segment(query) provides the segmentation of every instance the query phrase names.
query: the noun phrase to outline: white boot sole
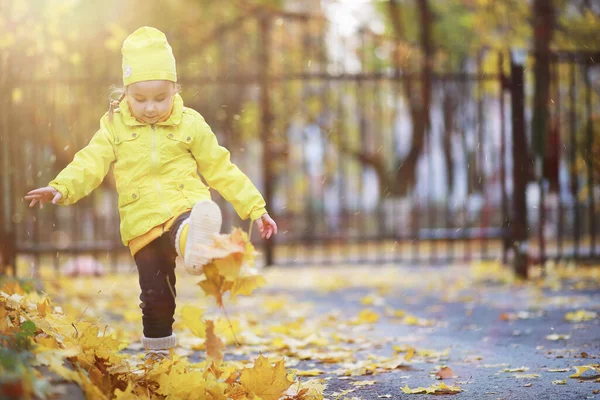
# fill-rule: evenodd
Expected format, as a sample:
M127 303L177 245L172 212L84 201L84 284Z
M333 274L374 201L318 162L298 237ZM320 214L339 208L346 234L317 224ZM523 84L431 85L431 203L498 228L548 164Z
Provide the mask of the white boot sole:
M204 200L195 204L191 212L189 219L188 233L186 242L184 262L186 269L189 273L198 275L203 273L203 266L207 264L210 260L207 256L206 250L212 246L215 235L220 233L222 221L221 211L217 204L210 200Z

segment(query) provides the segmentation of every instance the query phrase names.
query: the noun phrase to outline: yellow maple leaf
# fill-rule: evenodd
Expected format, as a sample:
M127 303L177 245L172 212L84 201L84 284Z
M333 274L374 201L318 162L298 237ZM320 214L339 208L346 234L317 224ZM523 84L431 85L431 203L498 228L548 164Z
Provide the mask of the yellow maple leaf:
M364 309L359 312L359 313L357 317L350 321L350 324L354 325L367 324L371 324L377 322L379 319L379 314L375 312L370 309Z
M205 342L207 356L214 361L221 362L223 358L222 351L225 347L223 343L219 337L215 335L215 329L214 324L212 320L207 320L206 323L206 344Z
M181 367L179 368L173 368L167 373L163 373L158 376L157 383L160 385L156 392L163 395L167 396L167 398L182 399L205 398L205 380L201 371L190 371L186 368ZM178 365L183 366L183 364Z
M584 374L587 370L592 371L593 376L589 376L589 378L594 378L598 377L599 374L600 376L600 364L592 364L594 365L589 365L577 366L573 367L576 369L576 373L571 375L570 378L582 378L582 374Z
M181 316L184 323L196 337L203 338L207 336L205 336L206 330L206 325L203 319L204 310L194 306L186 304L183 307L181 311Z
M547 335L546 338L548 340L554 341L563 340L568 340L572 337L571 336L570 334L549 334L551 335Z
M449 386L442 382L442 383L438 384L434 384L426 388L422 387L411 389L407 385L401 390L405 393L410 394L456 394L461 392L463 390L457 386Z
M503 372L512 373L521 372L525 372L529 370L531 368L523 366L522 367L514 368L506 368L501 371Z
M43 299L36 304L37 310L40 316L45 317L51 310L50 300L46 297L43 298Z
M115 400L135 400L139 398L137 394L135 392L133 383L130 381L128 385L124 391L121 391L121 390L117 388L114 393L114 396Z
M518 379L536 379L540 377L540 375L538 374L515 374L515 376L514 377Z
M375 384L377 382L374 380L366 380L362 381L357 381L352 383L352 385L358 387L367 386L371 386Z
M233 287L233 282L229 281L226 281L224 277L219 274L217 267L213 264L209 264L204 267L204 271L206 278L198 283L198 284L204 291L207 295L214 296L219 306L223 308L223 294L228 291Z
M236 254L231 254L225 257L213 260L212 263L218 270L220 275L229 280L233 280L239 277L242 264L242 253L234 253Z
M322 382L326 382L322 379L312 379L305 382L298 382L297 384L293 384L284 394L286 400L323 400L323 393L327 385Z
M297 376L316 376L321 375L326 373L326 371L319 369L311 369L309 370L298 370L296 373Z
M254 247L249 239L248 234L242 230L237 228L232 231L231 236L231 240L244 248L243 257L243 263L247 265L254 265L255 258L256 256L256 252Z
M8 281L4 283L0 289L0 291L4 292L9 295L16 294L23 295L25 294L24 290L20 285L18 281L14 280L15 281Z
M406 355L405 354L404 360L409 361L414 357L415 353L415 349L413 347L409 347L409 348Z
M292 385L293 381L289 380L285 369L283 360L277 361L273 367L268 359L261 354L252 368L246 368L241 372L240 379L240 383L249 393L259 397L263 400L278 400L287 389Z
M237 295L252 295L253 291L265 285L266 281L264 277L259 275L254 275L252 276L240 277L235 280L233 287L231 290L231 296L233 300Z
M589 321L594 319L597 318L598 314L596 312L583 310L576 310L578 311L567 312L565 316L565 320L571 322L576 322Z

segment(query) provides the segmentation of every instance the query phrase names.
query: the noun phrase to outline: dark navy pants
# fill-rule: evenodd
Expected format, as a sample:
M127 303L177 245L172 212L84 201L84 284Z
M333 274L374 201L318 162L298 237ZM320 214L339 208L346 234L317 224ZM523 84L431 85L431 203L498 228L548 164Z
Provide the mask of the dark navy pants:
M140 300L140 306L142 310L143 330L144 336L150 338L160 338L172 335L172 326L174 321L176 285L175 270L175 260L177 256L175 239L177 231L184 220L191 215L188 211L177 218L170 230L144 247L135 254L134 259L137 266L141 291Z

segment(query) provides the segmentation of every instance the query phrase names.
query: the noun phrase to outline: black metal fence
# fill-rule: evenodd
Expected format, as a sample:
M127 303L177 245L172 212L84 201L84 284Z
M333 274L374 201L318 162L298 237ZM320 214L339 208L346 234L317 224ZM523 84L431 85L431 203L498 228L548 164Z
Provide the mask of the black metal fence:
M480 61L465 60L458 71L435 69L425 72L400 68L394 57L397 43L363 30L356 35L341 37L326 19L293 13L259 14L222 27L214 41L202 45L196 54L177 55L185 104L203 114L242 170L246 172L263 192L281 233L273 240L261 246L267 264L397 263L442 263L480 259L507 259L516 243L528 242L530 254L539 259L596 259L597 195L593 154L598 127L598 54L555 53L552 64L550 119L547 152L543 164L529 156L532 79L526 66L536 59L532 54L522 60L499 53L494 67L484 67ZM52 78L36 75L36 63L2 65L3 87L10 87L11 98L4 97L0 122L2 255L5 263L15 265L15 256L33 256L34 264L49 260L57 267L74 254L90 254L116 268L128 251L120 243L114 186L110 174L102 186L75 206L28 209L22 198L28 189L46 185L90 138L104 109L103 94L110 83L120 82L117 56L102 60L90 53L88 64L95 77L77 75L66 69ZM225 231L234 225L247 227L215 193L225 213Z

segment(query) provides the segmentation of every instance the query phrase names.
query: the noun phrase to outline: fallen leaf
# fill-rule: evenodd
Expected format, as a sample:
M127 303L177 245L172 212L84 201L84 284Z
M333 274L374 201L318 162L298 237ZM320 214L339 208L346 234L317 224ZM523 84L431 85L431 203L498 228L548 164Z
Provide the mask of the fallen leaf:
M598 314L596 312L583 310L576 310L578 311L567 312L565 316L565 320L569 322L576 322L589 321L594 319L597 318Z
M453 377L454 375L453 371L451 368L447 367L443 367L441 370L436 373L436 376L440 378L441 379L448 379Z
M415 349L413 347L409 347L408 351L404 358L404 360L409 361L412 359L415 353Z
M536 379L540 377L540 375L538 374L515 374L515 378L520 379Z
M246 368L242 370L240 377L240 383L248 392L264 400L278 400L285 391L294 383L288 379L283 360L277 361L273 367L269 359L260 355L252 368Z
M359 312L359 313L357 317L350 321L350 324L355 325L367 324L371 324L376 323L379 319L379 314L370 309L364 309Z
M448 386L443 382L439 384L434 384L426 388L424 387L419 387L414 389L410 389L407 384L402 390L406 394L455 394L462 392L461 388L457 386Z
M372 381L368 381L364 380L366 381L361 381L353 382L352 385L355 386L359 387L375 385L374 384L377 382L373 380Z
M564 380L554 380L553 379L552 384L557 385L566 385L566 379Z
M324 370L316 369L312 369L310 370L298 370L296 373L297 376L316 376L324 374L325 372Z
M600 364L595 364L597 365L591 365L577 366L573 367L576 369L576 373L571 375L570 378L589 379L593 379L599 376L600 374ZM585 373L586 376L581 376ZM589 374L585 372L590 371Z
M531 368L523 366L521 367L510 369L511 368L506 368L501 372L511 373L520 372L524 372L529 370Z
M551 335L547 335L546 338L548 340L554 341L561 340L569 340L571 337L571 335L567 334L561 335L563 334L549 334Z
M293 384L285 393L284 391L285 400L323 400L323 393L326 388L326 384L322 383L325 381L322 379L312 379L305 382L301 382L298 384Z

